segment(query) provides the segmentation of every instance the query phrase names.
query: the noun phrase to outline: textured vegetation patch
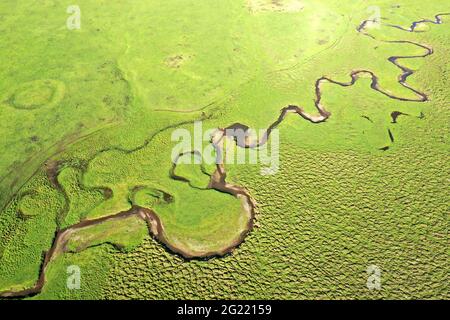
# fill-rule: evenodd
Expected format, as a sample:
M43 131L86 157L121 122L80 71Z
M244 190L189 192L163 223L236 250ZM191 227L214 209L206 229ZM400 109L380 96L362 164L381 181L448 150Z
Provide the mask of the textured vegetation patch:
M48 107L56 105L64 98L64 84L54 80L38 80L21 85L10 98L9 103L14 107L18 109L35 109L43 107Z

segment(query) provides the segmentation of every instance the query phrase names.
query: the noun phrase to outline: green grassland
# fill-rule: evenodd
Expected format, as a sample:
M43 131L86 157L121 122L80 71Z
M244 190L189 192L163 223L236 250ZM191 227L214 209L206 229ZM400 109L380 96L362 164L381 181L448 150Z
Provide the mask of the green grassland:
M105 218L138 206L154 211L164 229L157 238L149 224L137 216L109 220L72 231L65 248L48 263L45 286L32 299L101 299L260 298L309 299L448 298L448 179L450 175L448 156L450 84L448 58L450 54L450 16L443 14L441 24L421 23L413 33L389 25L408 27L414 22L450 12L450 6L443 1L396 0L353 1L323 0L234 0L212 1L188 0L154 1L77 1L82 13L80 30L66 29L68 1L5 1L0 2L0 123L2 156L0 162L0 292L31 288L38 279L45 251L50 250L58 232L81 222ZM172 141L173 130L180 129L194 134L194 121L201 121L204 129L224 128L237 122L256 129L265 129L275 122L284 106L298 105L311 114L317 114L315 81L324 76L339 82L349 82L352 70L370 70L385 93L403 99L418 99L415 93L398 82L401 70L387 59L399 55L398 63L414 71L406 83L429 98L426 102L400 101L372 89L370 77L361 75L354 85L345 87L326 82L321 88L321 103L332 115L323 123L312 123L291 112L280 125L280 170L274 175L261 175L261 164L226 164L226 182L246 189L256 204L254 228L247 234L252 219L241 198L208 187L216 167L208 164L179 164L174 168L171 157L176 141ZM366 286L368 265L378 265L382 271L382 290L370 291ZM66 288L67 266L78 265L83 273L79 291ZM362 22L371 18L370 6L379 7L382 23L357 31ZM391 112L405 113L393 122ZM179 251L186 252L195 259L185 259ZM211 147L210 141L203 141L202 148Z

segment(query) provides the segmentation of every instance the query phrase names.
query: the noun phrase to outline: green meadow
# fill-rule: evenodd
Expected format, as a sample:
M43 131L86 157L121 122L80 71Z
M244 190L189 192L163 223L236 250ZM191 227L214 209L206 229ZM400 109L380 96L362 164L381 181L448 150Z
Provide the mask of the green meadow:
M448 211L450 84L450 6L446 1L392 0L355 1L347 0L125 0L75 1L80 14L68 9L72 1L3 0L0 4L0 218L0 296L34 287L43 273L46 281L36 293L17 297L27 299L448 299ZM283 108L293 104L311 116L320 115L320 105L330 114L319 123L289 111L277 126L278 160L273 174L263 174L269 165L258 158L264 148L274 157L272 134L264 147L242 149L229 139L224 144L225 155L234 152L256 157L256 163L224 163L225 175L219 175L219 168L189 153L172 162L179 132L195 137L199 120L203 130L200 142L189 141L187 151L218 153L206 132L239 124L263 132L278 120ZM76 265L81 269L81 288L67 288L68 267ZM369 265L381 269L381 287L374 290L368 287ZM57 246L47 265L45 258Z

